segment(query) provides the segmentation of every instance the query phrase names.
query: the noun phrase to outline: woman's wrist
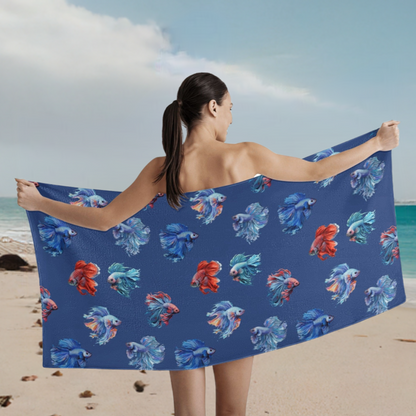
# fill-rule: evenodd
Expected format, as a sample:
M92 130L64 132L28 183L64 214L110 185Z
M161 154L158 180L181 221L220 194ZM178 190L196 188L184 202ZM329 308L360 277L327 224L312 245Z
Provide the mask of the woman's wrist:
M382 150L379 135L378 137L378 133L377 135L370 139L373 142L374 150L375 148L374 153L375 153Z

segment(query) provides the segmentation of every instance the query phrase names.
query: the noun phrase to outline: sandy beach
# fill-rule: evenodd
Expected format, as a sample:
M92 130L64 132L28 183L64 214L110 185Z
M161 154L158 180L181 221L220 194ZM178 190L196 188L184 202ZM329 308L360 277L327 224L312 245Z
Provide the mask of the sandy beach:
M317 415L414 416L416 407L416 342L400 341L396 339L416 340L416 302L408 302L370 319L310 341L264 354L255 356L247 409L247 416L271 415ZM142 372L133 370L61 369L43 368L41 351L42 328L35 322L41 319L38 275L35 271L0 271L0 282L2 289L0 294L1 332L0 396L12 395L11 404L1 410L3 415L66 416L89 414L106 415L136 415L157 416L174 414L169 372L165 371ZM0 243L0 254L16 253L33 265L37 264L32 247L13 243ZM215 386L212 367L206 367L207 393L207 416L215 416ZM407 298L416 298L416 284L405 279ZM146 385L143 392L137 392L133 384L140 379ZM78 395L88 389L95 395L85 398ZM22 381L22 376L38 376L34 381ZM52 376L58 369L63 376Z

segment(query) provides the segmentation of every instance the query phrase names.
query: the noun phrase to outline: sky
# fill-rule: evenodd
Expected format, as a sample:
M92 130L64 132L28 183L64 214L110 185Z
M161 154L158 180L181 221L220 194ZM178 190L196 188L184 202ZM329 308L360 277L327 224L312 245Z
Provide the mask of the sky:
M394 195L396 200L416 200L416 172L412 167L416 153L416 142L411 125L416 110L416 49L412 40L416 39L416 3L412 1L276 1L162 0L0 0L0 188L0 196L16 196L15 178L68 186L124 191L151 159L164 155L161 136L163 111L175 98L181 82L194 72L210 72L220 77L228 87L233 103L233 122L228 131L227 143L255 141L277 153L302 158L379 128L384 121L399 120L400 145L392 151Z

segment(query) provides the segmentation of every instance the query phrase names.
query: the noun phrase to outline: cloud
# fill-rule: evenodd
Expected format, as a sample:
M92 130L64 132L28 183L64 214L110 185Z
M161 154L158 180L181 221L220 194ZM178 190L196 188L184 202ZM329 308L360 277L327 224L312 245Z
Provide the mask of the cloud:
M19 65L70 82L97 82L104 81L134 87L156 88L166 85L178 86L185 77L195 72L211 72L223 79L231 91L244 95L263 94L277 99L288 100L294 99L319 104L318 100L306 89L283 85L278 83L266 84L254 73L239 66L226 63L194 58L183 51L174 52L168 35L155 22L150 21L146 24L134 24L126 18L116 18L91 12L82 7L68 4L65 0L3 0L0 4L0 61L14 64L11 69Z

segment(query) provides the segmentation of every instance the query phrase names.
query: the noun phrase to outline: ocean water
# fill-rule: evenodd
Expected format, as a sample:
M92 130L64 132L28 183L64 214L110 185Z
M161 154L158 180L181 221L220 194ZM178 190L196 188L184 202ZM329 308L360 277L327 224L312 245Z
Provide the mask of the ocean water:
M416 205L395 205L395 209L397 226L397 233L399 242L400 256L402 264L403 277L414 279L416 285ZM26 242L32 242L32 239L26 213L26 211L17 204L17 198L12 198L0 197L0 237L7 236L19 241Z

